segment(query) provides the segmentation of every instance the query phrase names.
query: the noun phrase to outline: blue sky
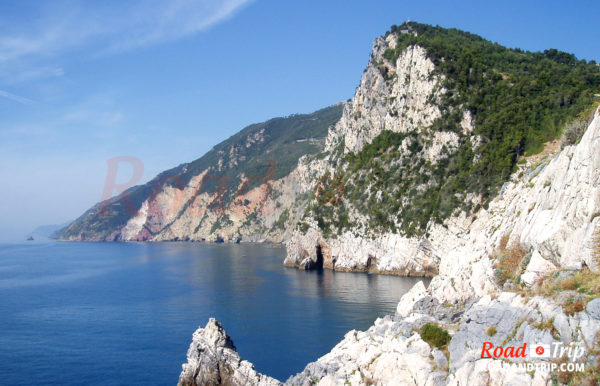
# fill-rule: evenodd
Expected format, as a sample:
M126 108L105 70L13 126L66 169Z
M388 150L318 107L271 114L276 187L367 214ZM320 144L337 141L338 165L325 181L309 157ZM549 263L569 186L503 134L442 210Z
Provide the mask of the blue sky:
M60 223L74 219L101 198L109 158L122 155L138 157L144 163L143 183L163 170L199 157L214 145L249 124L285 114L309 112L352 97L368 59L373 39L395 24L410 20L467 30L504 45L535 51L553 47L576 54L579 58L600 61L600 41L596 27L600 8L599 1L454 1L357 1L265 0L91 1L13 1L0 2L0 241L18 240L38 225ZM125 166L119 172L119 181L127 181L132 171Z

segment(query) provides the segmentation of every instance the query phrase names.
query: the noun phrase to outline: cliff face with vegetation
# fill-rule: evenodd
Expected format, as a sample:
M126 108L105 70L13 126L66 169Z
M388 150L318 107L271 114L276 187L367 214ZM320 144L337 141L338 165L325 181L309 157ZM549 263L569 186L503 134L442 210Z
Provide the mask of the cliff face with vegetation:
M407 22L377 39L367 67L354 97L346 107L341 119L329 132L324 152L314 161L301 162L299 169L306 184L301 187L312 195L307 209L288 243L287 265L306 269L318 266L347 271L368 271L407 275L436 275L441 269L442 257L454 252L468 233L477 231L477 237L486 237L488 249L498 241L485 233L497 198L501 199L512 183L521 185L510 191L516 201L530 198L531 176L539 173L561 147L577 141L590 120L600 87L600 73L597 66L556 50L534 53L508 49L468 33ZM514 217L532 213L548 195L541 192L529 204L535 207L515 209ZM559 259L556 247L546 246L540 249L545 258ZM533 235L521 240L526 249L542 236ZM591 203L581 220L588 224L595 209ZM543 239L555 237L546 229ZM503 234L513 232L508 226L502 229Z
M294 385L321 384L505 385L596 384L600 378L600 199L600 111L597 107L600 88L598 67L552 49L540 54L509 50L469 34L410 23L396 28L378 40L358 91L339 122L328 134L326 156L303 167L313 172L313 198L288 245L286 264L306 269L321 265L334 269L422 275L436 274L428 288L419 283L403 296L394 315L379 319L366 331L350 331L338 345L285 383ZM484 342L503 347L543 344L577 350L577 357L560 354L537 359L528 351L524 358L482 357ZM434 120L411 127L416 118L400 112L398 99L409 88L416 95L429 93L425 103L414 97L407 110L427 111ZM421 66L421 74L411 66L403 66L407 59ZM579 366L579 370L559 367L570 362Z
M286 381L286 385L333 384L498 385L595 384L600 378L600 209L600 72L597 66L556 50L534 53L508 49L466 32L407 22L378 38L352 101L307 115L277 119L248 127L197 160L163 173L152 181L96 206L61 232L64 240L129 240L286 241L286 265L305 269L320 268L408 275L434 276L428 289L420 282L401 298L395 315L379 319L366 332L352 331L329 353ZM195 333L179 384L281 384L276 380L260 374L235 352L235 347L219 323L213 320ZM576 346L585 354L572 360L587 367L581 372L551 370L548 365L565 363L568 358L481 358L484 341L504 347L538 343ZM513 365L533 362L547 365L534 371Z
M96 205L58 234L63 240L84 241L165 241L169 240L190 241L280 241L284 238L303 211L308 196L298 194L298 175L294 171L300 157L314 154L323 149L328 128L338 120L342 111L342 103L310 114L271 119L266 122L249 126L215 147L199 159L164 172L145 185L133 187L119 196Z

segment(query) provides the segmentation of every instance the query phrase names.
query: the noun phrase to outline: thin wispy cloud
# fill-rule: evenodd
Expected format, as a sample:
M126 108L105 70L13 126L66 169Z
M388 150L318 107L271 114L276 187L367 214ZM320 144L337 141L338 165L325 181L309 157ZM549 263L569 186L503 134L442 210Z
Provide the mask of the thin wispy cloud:
M84 100L77 104L69 107L67 111L63 115L61 121L68 124L81 124L90 127L112 127L122 122L124 117L117 107L116 101L109 94L99 94L89 96Z
M65 74L64 69L60 67L38 67L20 71L18 74L14 74L11 78L6 80L6 84L11 84L18 83L26 81L31 81L39 79L60 77Z
M25 30L18 22L8 28L0 39L0 64L34 56L41 57L50 57L85 46L92 46L102 53L123 51L182 38L207 29L231 16L252 0L177 0L173 1L139 0L134 2L126 1L107 4L98 2L67 2L51 1L32 14L41 14L41 17L34 17Z
M0 24L3 28L0 37L0 83L5 85L59 76L63 74L63 68L68 65L70 59L69 55L74 55L78 58L105 56L184 38L208 29L229 18L253 0L176 0L170 1L148 0L106 2L95 2L80 0L70 0L54 1L48 0L29 4L24 9L19 18L4 19L0 16ZM0 3L0 15L3 11Z
M113 126L118 123L122 121L123 116L120 112L104 111L81 110L67 113L63 117L66 122L77 123L84 123L89 125L100 126Z
M33 103L33 101L27 98L17 95L8 92L3 90L0 90L0 97L5 98L18 103L27 105Z

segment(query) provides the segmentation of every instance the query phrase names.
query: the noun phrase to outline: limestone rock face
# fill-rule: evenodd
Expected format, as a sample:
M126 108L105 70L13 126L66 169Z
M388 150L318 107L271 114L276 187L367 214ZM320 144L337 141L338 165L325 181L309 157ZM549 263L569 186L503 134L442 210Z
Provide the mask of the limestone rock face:
M539 252L535 250L532 255L531 259L528 265L527 265L525 273L521 275L521 279L526 285L531 286L538 281L551 273L556 270L556 267L551 263L543 258Z
M412 311L415 304L420 300L428 296L426 289L422 281L420 281L412 287L411 290L404 295L398 305L397 308L396 314L402 317L408 316Z
M325 151L332 151L343 142L343 153L359 151L365 144L369 143L385 129L397 132L406 132L430 126L442 113L434 103L430 103L430 98L436 98L445 91L440 87L442 78L434 73L434 64L427 58L425 49L419 46L413 46L406 48L394 63L384 58L383 54L393 40L393 35L389 35L387 40L381 37L375 40L370 60L352 101L345 107L341 120L329 131ZM387 73L388 80L382 74L382 67Z
M349 383L353 385L378 384L413 384L417 385L438 384L443 380L444 374L434 370L435 365L429 357L432 351L429 345L420 338L419 334L410 331L408 323L396 322L388 317L383 319L378 319L370 329L364 332L353 330L347 333L343 340L330 352L307 366L303 372L289 379L285 384L296 385L316 384L321 385L341 385Z
M270 386L281 385L279 381L256 372L250 362L242 360L238 354L232 341L219 322L211 318L204 328L199 328L193 335L193 339L187 354L187 363L182 365L182 371L177 385L184 386L227 385L235 386L252 385Z
M316 246L327 252L324 258L326 268L349 272L355 271L362 272L366 271L379 273L394 274L405 276L432 276L437 273L440 257L431 251L429 242L425 240L409 239L397 234L385 233L372 238L357 236L350 232L343 233L340 237L333 239L325 239L315 227L310 228L306 233L294 232L286 244L288 252L285 262L288 266L303 266L303 262L307 257L316 260Z
M569 269L581 269L584 265L595 271L600 269L599 263L594 257L594 233L600 224L600 190L600 110L598 110L579 144L567 147L554 157L543 160L539 166L515 174L510 182L506 183L498 196L490 204L488 210L481 210L470 226L463 231L450 227L446 230L437 229L432 232L431 240L453 240L437 253L443 256L440 265L439 275L432 280L430 291L441 299L451 301L487 294L494 286L493 261L490 257L504 235L509 237L508 243L519 243L532 253L532 258L522 278L529 284L558 268Z
M218 210L209 210L215 199L215 194L197 192L206 173L203 173L191 180L182 190L175 187L166 187L161 192L145 201L140 211L128 221L121 234L123 240L136 240L163 241L174 240L197 241L281 241L289 232L286 228L296 217L299 208L294 206L297 195L297 173L292 173L286 177L260 185L240 195L228 205ZM274 226L284 212L289 214L280 229ZM250 216L254 216L255 221L249 221ZM276 195L271 194L276 191Z
M435 72L434 63L427 57L425 49L419 46L408 46L393 63L384 57L385 50L396 45L395 35L391 34L386 37L380 37L375 40L369 63L353 98L345 107L340 121L329 130L325 147L327 156L323 159L310 161L302 159L297 170L301 173L302 191L312 191L319 177L339 167L340 157L347 153L359 151L385 130L396 132L421 132L441 116L441 112L434 101L446 92L441 85L443 77ZM430 276L437 274L440 257L431 247L429 240L405 237L391 232L378 232L370 234L366 217L358 211L353 211L352 228L335 237L324 237L318 229L316 222L309 218L304 221L311 225L309 230L294 230L286 243L288 253L285 264L302 268L307 266L306 258L317 259L316 253L317 245L329 254L324 256L324 267L342 271L366 271L401 275ZM434 163L440 158L443 151L451 151L459 146L457 133L438 131L428 137L430 144L422 152L422 158ZM461 124L465 133L472 131L471 114L465 113Z
M539 297L528 300L515 293L501 292L494 298L487 296L461 306L437 305L430 300L416 303L407 313L379 319L366 331L350 331L332 351L307 366L304 371L288 379L286 384L299 385L334 385L350 383L354 385L384 384L429 385L545 385L552 380L548 369L531 372L516 366L520 363L548 363L549 358L539 359L532 358L528 351L532 344L572 344L587 353L575 361L593 363L595 357L584 350L597 344L600 324L595 318L595 303L587 310L568 316L553 300ZM424 323L437 323L450 332L449 361L443 352L423 341L418 332ZM481 358L483 343L491 341L496 346L511 346L520 347L527 343L526 358ZM417 284L414 289L402 298L398 309L406 310L405 306L412 302L416 294L422 292L421 285ZM489 326L496 326L497 330L491 337L488 331Z

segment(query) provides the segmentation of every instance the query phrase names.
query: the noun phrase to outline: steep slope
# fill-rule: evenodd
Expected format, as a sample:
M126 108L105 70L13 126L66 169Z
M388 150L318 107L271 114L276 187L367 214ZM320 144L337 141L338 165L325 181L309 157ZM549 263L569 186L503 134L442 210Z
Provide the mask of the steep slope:
M251 125L216 146L201 158L162 173L146 184L133 187L119 196L97 204L59 233L62 240L207 240L211 241L262 240L266 239L280 241L303 207L306 197L299 197L295 188L296 175L292 172L301 156L318 153L323 147L327 129L339 119L344 105L339 104L309 114L275 118L263 123Z
M288 243L287 265L306 269L318 266L347 271L369 271L408 275L435 275L439 269L440 259L453 248L448 229L452 227L467 230L478 215L485 215L490 204L516 170L528 166L524 156L540 152L546 142L560 137L566 124L588 125L585 113L595 102L594 94L600 89L600 71L595 64L577 60L574 56L554 50L536 53L508 49L466 32L414 23L406 23L376 40L370 59L354 98L346 107L341 119L329 132L324 153L316 160L301 160L298 169L302 176L302 188L312 196L306 212Z

